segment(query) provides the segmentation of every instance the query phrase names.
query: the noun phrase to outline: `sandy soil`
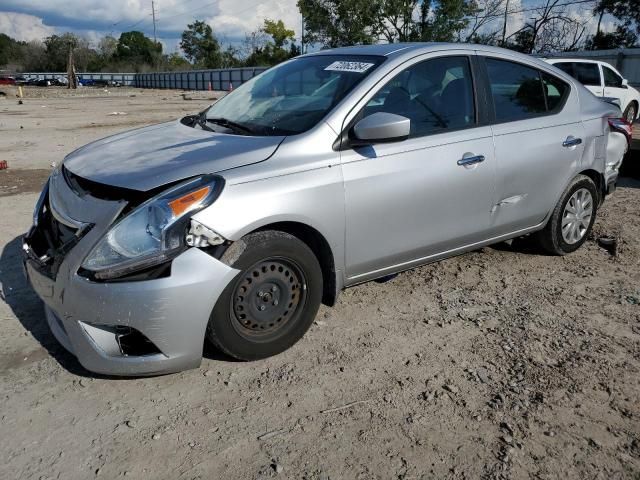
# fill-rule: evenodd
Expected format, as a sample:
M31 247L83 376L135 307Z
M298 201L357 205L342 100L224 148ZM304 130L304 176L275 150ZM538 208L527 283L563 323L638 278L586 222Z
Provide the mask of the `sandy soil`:
M593 236L577 253L561 258L542 255L524 241L497 245L404 274L385 284L368 283L346 291L335 308L322 308L315 324L301 342L281 356L254 363L236 363L209 348L200 369L155 378L117 379L92 376L55 342L44 323L42 306L23 278L20 261L20 235L28 228L37 191L52 163L83 143L126 128L169 119L203 108L210 100L184 101L179 92L123 90L81 96L39 91L18 104L14 98L0 100L0 160L7 159L10 169L0 175L0 479L67 478L261 479L274 477L304 479L640 479L640 184L640 180L627 177L599 213ZM617 238L617 248L604 250L596 240L605 235ZM640 158L640 148L628 161L630 166ZM120 110L128 115L107 115Z

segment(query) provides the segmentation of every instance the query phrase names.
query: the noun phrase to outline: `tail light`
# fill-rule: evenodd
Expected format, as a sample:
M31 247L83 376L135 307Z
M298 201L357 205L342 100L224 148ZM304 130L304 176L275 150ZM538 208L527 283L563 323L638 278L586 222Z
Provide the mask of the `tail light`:
M633 128L631 124L625 119L621 118L610 117L608 119L608 123L611 130L624 134L627 140L628 145L630 146L632 141Z

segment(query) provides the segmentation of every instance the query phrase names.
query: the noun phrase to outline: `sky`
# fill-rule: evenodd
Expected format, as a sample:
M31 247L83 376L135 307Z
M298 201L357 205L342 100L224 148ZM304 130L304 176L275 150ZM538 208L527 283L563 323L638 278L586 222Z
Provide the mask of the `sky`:
M39 40L52 34L71 31L85 37L90 41L95 41L105 35L112 34L117 37L122 31L139 30L153 38L152 0L0 0L0 32L20 40ZM217 37L223 44L240 42L245 38L245 34L256 30L262 25L265 18L282 19L289 28L294 30L299 39L301 27L301 18L294 0L155 0L157 38L163 43L165 52L173 52L177 47L180 35L187 25L195 20L204 20L212 26Z
M111 34L117 37L122 31L139 30L153 38L153 28L151 0L0 0L0 32L20 40L40 40L46 36L70 31L86 38L94 44L103 36ZM222 44L237 44L242 41L247 33L257 30L263 24L264 18L282 19L287 27L293 29L299 40L301 28L301 19L295 0L155 0L157 38L163 45L165 52L177 51L181 33L189 23L195 20L203 20L210 24ZM580 5L573 9L573 14L590 22L590 26L594 31L596 21L591 12L591 8ZM510 11L537 5L540 0L509 0ZM521 13L509 16L508 31L514 31L523 23L525 14ZM603 26L605 30L613 29L613 23L608 18Z

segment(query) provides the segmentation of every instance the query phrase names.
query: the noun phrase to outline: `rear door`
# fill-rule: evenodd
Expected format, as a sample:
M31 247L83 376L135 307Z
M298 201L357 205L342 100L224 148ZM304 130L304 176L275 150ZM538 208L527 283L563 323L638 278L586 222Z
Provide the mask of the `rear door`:
M582 155L584 131L580 118L577 94L567 82L537 68L511 60L487 57L485 61L487 77L494 108L493 130L496 158L496 202L491 209L491 222L494 234L499 235L514 232L534 226L543 221L576 171Z

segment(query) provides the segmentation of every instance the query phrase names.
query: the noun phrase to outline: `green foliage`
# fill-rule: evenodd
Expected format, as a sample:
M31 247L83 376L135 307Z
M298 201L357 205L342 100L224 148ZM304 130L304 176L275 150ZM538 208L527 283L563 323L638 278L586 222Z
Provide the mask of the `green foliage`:
M166 70L174 71L189 70L193 67L190 62L177 52L173 52L173 53L164 57L162 63Z
M44 42L48 63L47 69L57 72L66 71L68 57L70 49L75 49L79 43L79 38L75 35L71 33L65 33L62 35L53 35L44 39Z
M585 47L592 50L609 49L615 49L623 47L628 48L633 47L636 45L638 38L633 32L622 26L618 26L614 32L599 32L587 41Z
M265 19L263 27L258 32L254 32L248 36L246 40L248 55L243 64L250 66L272 66L300 54L300 49L294 44L295 36L294 31L286 28L284 24L281 20L276 21Z
M185 56L199 68L219 68L222 63L222 56L218 40L214 36L211 26L202 21L197 21L188 25L186 30L182 33L180 45L185 54Z
M295 31L286 28L282 20L274 21L269 19L265 19L262 31L266 34L272 37L274 46L277 50L283 48L287 42L295 40Z
M459 41L462 31L468 27L470 16L479 11L474 0L298 0L298 5L304 16L306 25L306 36L310 41L321 43L325 46L332 47L347 45L376 43L381 38L389 42L420 41Z
M113 55L114 60L136 66L136 71L139 71L139 65L153 65L157 63L162 54L162 46L159 42L155 43L141 32L137 31L130 31L121 34L118 41L115 52Z
M637 0L600 0L595 9L596 13L609 13L622 22L621 27L628 29L635 28L636 33L640 35L640 2Z
M440 0L433 9L433 14L432 18L427 17L426 34L426 40L431 41L451 42L460 40L460 35L465 28L469 25L469 17L476 12L476 6L473 1L465 0Z
M25 42L19 42L10 37L4 33L0 33L0 66L9 64L13 60L20 55L23 48L26 44Z
M305 20L305 38L308 42L321 44L331 48L356 44L372 44L377 40L379 32L379 22L380 0L298 0L297 4Z

